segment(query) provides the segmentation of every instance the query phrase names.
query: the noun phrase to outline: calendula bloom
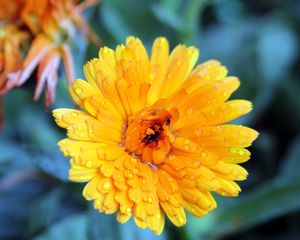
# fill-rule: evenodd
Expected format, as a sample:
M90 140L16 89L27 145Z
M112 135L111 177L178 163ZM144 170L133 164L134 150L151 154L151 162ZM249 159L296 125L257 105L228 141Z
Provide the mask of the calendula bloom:
M24 49L25 54L21 64L18 68L3 74L3 78L7 79L2 95L14 87L22 85L31 75L37 67L37 84L34 97L35 101L40 97L43 88L46 84L46 105L52 104L55 97L55 88L58 77L58 69L60 65L60 61L63 60L66 72L66 76L69 84L74 81L74 73L73 58L70 49L70 45L75 37L77 27L82 32L86 33L92 40L98 44L99 40L82 17L82 11L91 5L95 4L98 0L86 0L80 3L78 0L14 0L3 3L3 8L6 11L0 12L0 16L4 15L6 17L5 22L10 21L17 25L19 29L25 29L31 38L31 43L28 51ZM17 14L14 13L18 10Z
M21 49L21 44L25 42L28 38L27 33L19 30L13 25L5 25L0 23L0 127L2 124L2 101L1 92L5 91L5 87L7 82L7 74L16 71L20 68L22 62Z
M87 81L77 79L70 88L71 97L83 110L57 109L53 112L57 124L61 127L67 129L67 137L58 143L64 155L71 158L70 163L69 180L77 182L89 182L84 186L83 195L87 200L94 200L94 207L101 212L108 214L116 213L118 222L125 223L132 215L138 227L151 229L155 234L160 234L165 226L165 213L173 224L179 227L186 223L185 210L198 217L202 217L217 206L211 192L216 192L223 196L232 197L238 195L240 188L235 181L247 179L247 171L238 164L247 161L250 157L250 153L247 149L258 135L256 131L246 127L226 123L251 111L251 103L244 100L227 100L240 84L236 77L227 76L227 69L217 61L211 60L194 67L199 55L197 48L178 45L169 55L169 46L167 40L161 37L154 40L150 60L141 41L133 37L127 37L126 46L120 45L114 50L105 47L100 49L98 58L93 59L84 66L84 71Z

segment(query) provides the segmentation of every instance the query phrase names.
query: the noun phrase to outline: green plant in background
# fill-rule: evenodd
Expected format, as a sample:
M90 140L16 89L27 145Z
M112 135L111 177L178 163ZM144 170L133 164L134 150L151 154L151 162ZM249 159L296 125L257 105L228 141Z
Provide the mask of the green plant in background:
M245 123L259 130L261 136L252 148L253 154L252 160L244 166L249 172L249 180L242 184L243 191L238 199L216 199L220 206L211 214L200 220L188 215L187 227L176 229L167 224L166 230L159 238L164 239L204 239L229 238L279 237L292 239L299 234L297 224L300 218L298 169L299 165L300 109L298 97L300 93L299 72L299 5L298 1L258 1L158 1L129 1L105 0L97 7L91 8L87 13L90 22L101 37L106 46L113 47L119 42L123 42L127 35L136 35L142 39L148 49L155 37L162 35L168 37L172 48L177 43L194 44L201 49L200 61L215 58L226 64L231 74L239 76L241 80L240 90L232 98L245 97L254 102L254 112L236 123ZM45 112L42 102L32 103L33 88L30 83L20 89L15 89L4 98L6 120L7 124L0 134L0 239L66 239L66 235L73 239L112 239L153 239L154 235L149 231L142 231L135 227L132 221L125 225L119 225L113 217L97 214L81 197L81 187L67 182L68 160L62 157L55 143L63 137L63 133L54 125L50 112ZM65 81L58 81L57 97L54 107L73 107L66 93L67 89ZM76 62L76 76L82 75L82 65L86 60L96 56L97 50L92 45L87 48L87 56L77 54ZM73 50L84 53L79 40L73 46ZM265 230L270 225L274 226L272 233ZM279 225L280 233L276 230Z

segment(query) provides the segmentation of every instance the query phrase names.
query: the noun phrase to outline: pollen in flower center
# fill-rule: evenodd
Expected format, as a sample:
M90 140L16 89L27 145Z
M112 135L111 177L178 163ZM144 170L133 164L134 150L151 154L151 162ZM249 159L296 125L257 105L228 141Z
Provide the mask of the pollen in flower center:
M177 110L168 111L163 109L155 108L149 108L142 111L130 117L129 118L127 126L125 133L124 144L127 152L136 157L141 161L151 166L155 169L159 164L163 162L170 150L171 144L174 140L174 135L171 130L172 124L176 119L173 114L177 112Z

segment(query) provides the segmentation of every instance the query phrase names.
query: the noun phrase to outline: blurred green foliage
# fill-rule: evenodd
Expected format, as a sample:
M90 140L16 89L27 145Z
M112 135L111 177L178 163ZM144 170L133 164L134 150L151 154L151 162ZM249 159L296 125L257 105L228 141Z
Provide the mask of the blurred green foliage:
M254 102L254 111L248 116L237 121L257 129L262 134L251 149L253 153L252 159L244 165L250 173L249 179L241 184L244 190L239 198L227 199L216 196L219 207L201 220L190 215L186 227L176 229L168 223L164 232L160 237L156 237L149 231L138 229L132 221L124 225L117 223L114 217L97 213L81 196L82 185L69 183L67 179L68 161L59 151L56 142L64 137L64 132L55 126L50 109L45 111L43 101L32 102L33 84L28 84L20 89L15 89L5 97L5 123L0 136L0 239L35 239L39 240L80 239L124 239L251 239L255 238L268 239L296 239L300 232L300 108L300 45L300 3L296 0L264 0L260 1L248 0L243 1L233 0L167 0L143 1L103 0L100 5L89 10L87 16L106 46L114 48L117 43L123 42L128 35L134 35L140 37L149 50L155 37L162 35L167 37L173 47L180 42L196 45L201 51L200 62L210 59L218 59L229 68L230 74L241 77L241 86L233 98L246 98ZM79 37L74 46L77 76L82 77L82 64L87 60L97 55L98 50L92 45L87 46ZM58 86L56 103L53 107L72 107L65 80L61 79Z

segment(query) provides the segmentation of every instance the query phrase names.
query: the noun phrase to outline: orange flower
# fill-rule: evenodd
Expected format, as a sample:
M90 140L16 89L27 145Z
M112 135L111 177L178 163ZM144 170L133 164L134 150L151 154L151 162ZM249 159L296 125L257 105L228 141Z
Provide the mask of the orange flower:
M246 127L226 123L252 110L251 102L243 100L227 100L240 84L236 77L227 76L227 69L218 62L213 60L203 63L194 68L198 58L198 49L179 44L169 55L169 46L166 38L157 38L153 45L150 59L141 41L133 37L127 37L126 46L120 44L115 51L105 47L100 49L99 58L93 59L84 66L84 71L87 81L77 79L70 88L71 97L84 110L56 109L53 113L58 126L67 129L67 138L60 141L59 145L65 156L70 157L71 168L69 172L70 181L87 182L82 195L88 200L94 200L94 207L101 212L108 214L117 213L117 220L124 224L132 215L138 227L149 228L157 234L161 233L164 227L166 214L173 224L179 227L186 223L185 210L198 217L202 217L217 206L211 192L216 192L223 196L232 197L238 195L240 188L236 182L247 178L247 171L238 164L248 161L251 153L244 148L251 145L258 135L256 131Z
M77 28L91 39L95 43L99 45L99 39L84 20L81 13L88 7L95 4L98 0L85 0L80 3L76 0L10 0L10 1L0 1L0 101L2 96L14 87L22 85L30 76L37 67L37 84L34 97L35 101L39 98L45 85L46 85L46 106L52 104L55 98L55 89L58 77L57 73L62 59L65 67L67 80L70 85L74 79L74 69L73 58L70 49L70 45L74 39ZM26 45L30 45L29 50Z
M0 27L0 92L5 86L8 74L17 71L20 67L22 62L21 49L21 44L26 41L27 41L29 37L27 33L19 30L16 26L12 25L4 25Z
M78 1L68 0L27 0L21 14L22 19L25 24L31 31L34 36L34 39L27 55L24 60L21 70L11 75L7 85L7 91L13 87L22 85L29 77L37 66L38 67L37 78L37 84L34 97L35 100L40 97L44 85L46 85L46 106L52 104L55 98L55 89L58 77L57 74L61 59L62 59L66 70L67 79L69 84L74 81L74 69L73 58L70 49L70 43L75 37L76 26L82 27L81 30L93 33L83 19L80 13L86 8L76 2ZM89 0L85 2L90 2L88 6L97 2ZM98 40L92 35L94 41Z
M81 15L82 11L87 7L96 3L96 0L86 0L79 4L77 0L30 0L24 1L20 0L16 0L8 2L5 0L1 0L0 3L4 10L0 12L1 21L10 22L19 28L27 30L27 34L31 36L32 42L28 52L23 59L9 60L12 61L18 61L18 67L6 71L1 73L1 78L5 80L5 86L1 93L2 95L7 92L13 87L20 86L28 79L36 67L38 67L37 76L37 84L35 92L34 99L38 99L45 84L46 86L46 105L50 105L54 101L55 95L55 88L57 80L57 72L62 58L66 71L67 78L69 85L74 79L74 68L73 60L70 49L70 44L75 37L76 33L76 27L79 26L80 30L86 32L90 38L99 45L99 39L88 26ZM11 57L13 52L9 52Z
M17 19L22 7L23 1L21 0L15 1L1 1L0 4L0 126L1 128L3 119L2 114L2 95L6 92L7 76L11 73L16 71L21 68L22 60L22 46L26 44L29 39L29 34L25 31L19 29Z

